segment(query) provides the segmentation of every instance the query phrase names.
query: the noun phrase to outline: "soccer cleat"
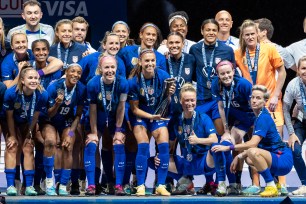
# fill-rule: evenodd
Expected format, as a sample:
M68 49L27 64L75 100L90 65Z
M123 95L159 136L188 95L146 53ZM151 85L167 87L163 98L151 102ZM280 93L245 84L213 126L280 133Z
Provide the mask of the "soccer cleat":
M227 195L240 195L241 193L241 184L235 184L237 183L230 185L227 187Z
M143 183L142 185L140 185L134 188L136 188L136 196L145 196L146 195L145 186Z
M15 184L17 192L17 195L21 195L21 192L22 184L20 180L15 180Z
M123 188L122 185L117 185L113 188L115 188L115 195L118 196L125 196L126 194L126 193Z
M96 189L94 185L92 185L88 186L88 188L86 190L85 195L92 196L96 194Z
M107 183L107 186L105 191L107 195L115 195L115 193L114 184L112 183Z
M79 182L75 182L77 183L71 183L70 190L70 195L80 195L80 191L79 187L80 189Z
M41 189L40 185L36 185L34 186L36 193L37 191L37 195L44 195L47 193L45 191Z
M222 197L226 195L227 193L227 187L225 183L226 182L221 182L221 184L220 182L216 191L216 195L220 197Z
M304 185L300 186L297 190L292 191L292 194L295 195L302 195L306 194L306 186Z
M125 184L123 188L125 192L127 195L131 195L131 186L129 184Z
M266 186L264 191L260 193L260 196L263 197L274 197L278 196L278 191L277 187L271 186Z
M58 193L59 196L68 196L69 194L68 190L67 192L67 187L61 184L59 184Z
M278 195L281 196L287 196L289 193L285 184L276 183L278 184L276 184L278 191Z
M194 195L195 193L194 185L192 181L190 179L186 178L182 178L177 182L177 186L176 186L174 191L172 191L171 195Z
M35 196L39 194L36 192L34 187L33 186L29 186L27 187L26 187L25 191L25 195L28 196Z
M171 195L170 192L168 192L165 185L163 185L159 184L156 189L155 192L156 195L166 196L170 196Z
M49 196L57 196L56 190L53 186L49 188L46 187L46 195Z
M7 188L6 194L9 196L17 196L17 189L13 186L11 186Z
M207 183L201 188L197 191L197 195L206 195L208 194L215 195L216 191L218 185L213 182L208 182L210 183Z
M84 195L86 191L86 180L79 180L79 184L80 188L79 188L81 196L82 195Z
M96 185L96 191L95 195L101 195L99 194L106 195L104 192L104 190L101 184L99 183L97 184Z
M252 185L242 191L242 194L246 196L257 195L260 193L261 189L261 188L255 185Z

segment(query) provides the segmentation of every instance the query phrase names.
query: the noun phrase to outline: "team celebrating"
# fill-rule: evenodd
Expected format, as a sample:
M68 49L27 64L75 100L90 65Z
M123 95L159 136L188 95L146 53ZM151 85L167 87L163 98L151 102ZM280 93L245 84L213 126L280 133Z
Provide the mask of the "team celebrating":
M139 46L129 37L130 29L126 22L118 21L106 32L99 48L95 49L85 40L89 25L83 17L59 20L54 27L39 22L42 18L41 4L36 0L29 0L23 3L22 17L26 24L12 28L5 37L3 21L0 17L0 66L1 70L0 91L0 118L1 132L5 141L5 170L8 196L24 195L28 196L45 195L51 196L86 195L91 196L105 194L121 196L130 195L144 196L149 193L145 184L149 167L155 172L153 193L160 196L181 195L213 195L218 196L235 195L271 197L288 195L285 177L294 167L302 185L291 195L306 195L306 167L302 155L302 148L306 135L306 54L305 39L285 48L270 41L274 30L271 21L265 18L244 21L240 27L239 39L229 34L233 23L230 13L224 10L218 12L214 18L203 20L201 27L202 39L196 42L187 39L189 17L185 11L177 11L169 15L169 34L164 41L159 28L152 22L145 22L139 30ZM251 185L242 189L242 173L244 162L249 166ZM286 68L296 71L297 76L290 81L282 97L282 91L286 77ZM194 175L204 175L203 187L195 192ZM164 101L167 96L166 116L156 111ZM152 135L155 142L156 155L150 155L150 142ZM284 124L289 132L288 142L283 140ZM265 182L265 189L261 190L260 175ZM174 82L167 87L165 82L170 79ZM306 16L303 27L306 33Z

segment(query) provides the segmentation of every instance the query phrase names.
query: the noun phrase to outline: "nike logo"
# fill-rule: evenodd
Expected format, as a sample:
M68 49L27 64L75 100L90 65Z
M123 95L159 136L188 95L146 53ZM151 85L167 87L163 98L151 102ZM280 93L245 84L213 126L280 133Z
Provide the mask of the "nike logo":
M211 129L208 131L213 131L215 129Z
M7 78L11 76L9 75L5 76L3 76L1 77Z
M256 133L262 130L255 130L254 133Z

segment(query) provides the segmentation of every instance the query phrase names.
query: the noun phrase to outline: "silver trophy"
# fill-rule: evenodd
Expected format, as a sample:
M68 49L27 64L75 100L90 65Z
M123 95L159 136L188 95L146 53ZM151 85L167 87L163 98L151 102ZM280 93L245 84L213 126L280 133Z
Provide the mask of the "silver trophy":
M164 85L162 94L160 102L157 107L154 114L159 115L161 115L162 118L167 118L169 114L169 106L171 102L171 96L169 94L169 90L171 86L176 84L176 79L174 78L169 78L164 81Z

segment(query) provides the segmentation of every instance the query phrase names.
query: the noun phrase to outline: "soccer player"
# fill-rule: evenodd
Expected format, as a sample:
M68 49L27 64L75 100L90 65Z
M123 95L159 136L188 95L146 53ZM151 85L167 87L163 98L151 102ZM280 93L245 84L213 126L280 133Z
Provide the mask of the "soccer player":
M116 21L112 26L112 33L114 33L118 35L120 40L120 49L126 46L131 45L135 45L134 40L130 39L129 38L130 33L130 29L127 23L123 21Z

